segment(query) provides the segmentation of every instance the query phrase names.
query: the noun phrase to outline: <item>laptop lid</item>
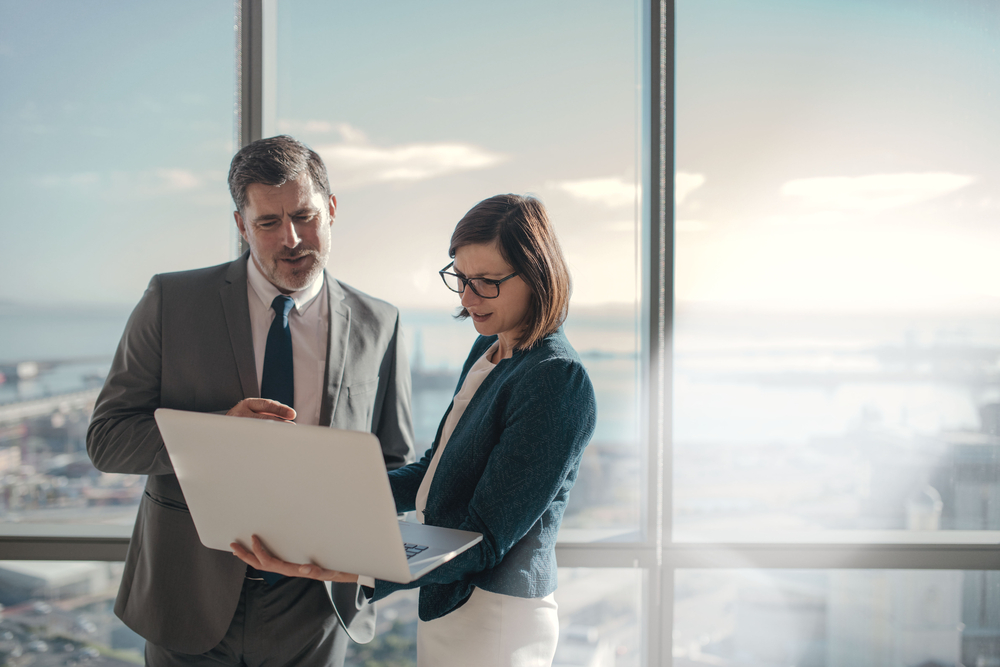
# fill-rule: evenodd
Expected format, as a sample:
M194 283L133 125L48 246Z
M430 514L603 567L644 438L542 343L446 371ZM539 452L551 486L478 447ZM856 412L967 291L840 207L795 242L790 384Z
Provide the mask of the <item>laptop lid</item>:
M257 534L276 556L290 562L314 562L322 567L405 583L415 578L408 565L378 438L370 433L160 408L154 415L201 541L206 547L228 551L232 542L250 545L252 534ZM469 533L467 548L482 538L476 533ZM441 564L464 548L459 548L435 565ZM419 568L420 574L434 568Z

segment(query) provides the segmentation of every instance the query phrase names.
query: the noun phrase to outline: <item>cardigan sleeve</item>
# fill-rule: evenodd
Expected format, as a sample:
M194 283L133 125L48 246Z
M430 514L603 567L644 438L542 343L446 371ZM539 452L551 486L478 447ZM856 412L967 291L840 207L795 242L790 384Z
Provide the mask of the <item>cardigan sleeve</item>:
M377 600L394 591L433 583L442 584L454 582L496 566L539 519L563 488L571 486L575 481L583 451L596 426L596 401L592 385L582 364L575 360L558 357L544 360L526 370L515 384L503 412L503 429L470 502L467 517L459 529L483 533L483 540L447 563L409 584L397 584L377 580L373 598Z

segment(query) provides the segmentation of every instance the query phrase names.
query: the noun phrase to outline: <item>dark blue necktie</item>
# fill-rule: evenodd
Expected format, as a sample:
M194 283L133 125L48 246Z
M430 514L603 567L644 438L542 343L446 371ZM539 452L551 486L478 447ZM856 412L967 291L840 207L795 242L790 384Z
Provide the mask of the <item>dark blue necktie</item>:
M291 335L288 316L295 303L289 296L279 295L273 300L271 307L276 313L268 333L265 351L261 387L261 397L278 401L290 407L294 407L294 370ZM283 575L261 571L251 571L250 576L260 576L267 584L272 585L281 579Z
M261 397L278 401L290 407L294 407L294 371L291 334L289 324L289 314L295 303L289 296L277 295L270 306L276 313L268 333L265 351L261 387Z

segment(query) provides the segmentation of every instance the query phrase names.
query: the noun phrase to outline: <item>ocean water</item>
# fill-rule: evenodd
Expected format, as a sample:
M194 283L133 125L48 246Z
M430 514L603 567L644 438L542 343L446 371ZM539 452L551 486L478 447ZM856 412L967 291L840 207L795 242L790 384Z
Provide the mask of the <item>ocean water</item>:
M131 306L82 308L77 306L57 308L0 304L0 371L10 375L18 363L34 362L43 368L34 380L0 383L0 404L78 390L101 385L130 312ZM568 336L582 354L598 395L600 422L594 439L630 445L637 440L636 411L638 374L633 325L616 317L590 317L567 325ZM422 385L415 379L414 415L418 441L428 443L432 440L441 417L450 402L460 370L477 335L471 321L458 321L447 311L403 311L403 338L414 375L429 380Z
M876 318L869 321L760 317L712 317L678 317L675 346L670 443L673 447L674 507L677 526L754 526L895 525L904 496L939 464L925 460L929 441L941 453L948 432L981 432L983 406L1000 401L1000 327L992 317L964 321L959 328L949 318ZM637 528L645 471L645 448L640 445L640 359L634 318L620 310L582 312L567 321L566 331L591 375L598 401L598 423L592 446L587 451L567 517L573 528ZM0 371L13 377L20 362L36 362L40 371L34 379L0 382L0 404L100 386L131 308L64 308L16 307L0 304ZM403 311L402 332L413 375L414 423L418 447L429 446L452 396L461 366L477 334L469 321L456 321L449 312ZM892 510L877 509L889 518L868 518L876 500Z
M948 430L978 430L981 406L1000 400L1000 325L994 316L957 320L940 316L855 319L847 326L843 318L757 317L724 318L716 314L680 314L675 345L672 423L675 443L722 442L741 443L794 442L846 432L860 423L877 422L901 432L931 434ZM49 307L0 304L0 371L10 377L20 362L36 362L43 369L33 381L0 383L0 403L74 390L101 383L132 307ZM566 325L567 335L583 358L598 396L599 420L595 440L629 447L639 440L640 367L635 322L628 311L592 309L572 316ZM414 406L418 439L429 443L452 396L459 371L477 334L471 322L455 320L450 311L402 311L403 337L414 376Z

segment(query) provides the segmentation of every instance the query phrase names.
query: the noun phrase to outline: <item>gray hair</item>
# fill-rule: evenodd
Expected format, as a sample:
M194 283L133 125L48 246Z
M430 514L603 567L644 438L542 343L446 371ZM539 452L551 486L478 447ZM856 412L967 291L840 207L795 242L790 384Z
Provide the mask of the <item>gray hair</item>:
M279 186L288 181L296 179L302 172L309 172L314 189L329 198L332 194L325 165L319 155L301 142L287 135L280 135L255 141L241 148L232 159L228 179L230 192L237 209L242 215L247 203L246 189L254 182L272 186Z

